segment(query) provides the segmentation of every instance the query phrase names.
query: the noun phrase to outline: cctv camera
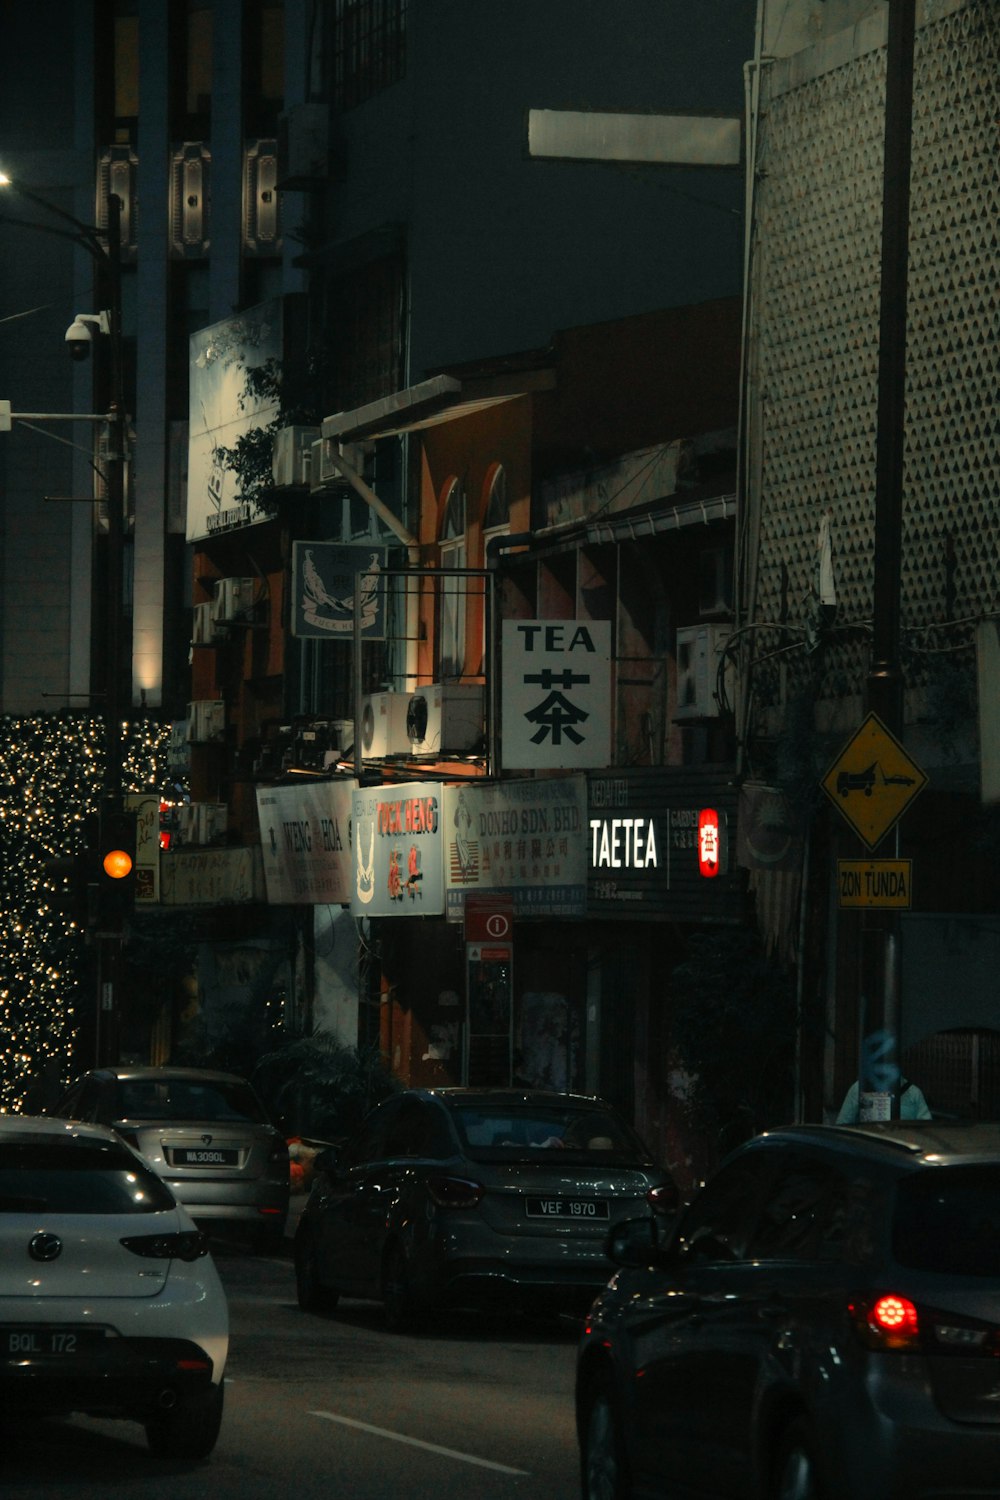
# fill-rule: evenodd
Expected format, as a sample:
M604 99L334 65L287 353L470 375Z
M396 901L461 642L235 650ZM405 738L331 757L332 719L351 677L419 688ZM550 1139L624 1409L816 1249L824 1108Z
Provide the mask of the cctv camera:
M72 360L85 360L90 352L90 346L93 341L93 334L85 321L80 318L74 318L66 330L66 346Z
M86 321L77 316L66 332L65 339L71 357L75 360L81 361L87 359L89 355L92 336L91 330Z

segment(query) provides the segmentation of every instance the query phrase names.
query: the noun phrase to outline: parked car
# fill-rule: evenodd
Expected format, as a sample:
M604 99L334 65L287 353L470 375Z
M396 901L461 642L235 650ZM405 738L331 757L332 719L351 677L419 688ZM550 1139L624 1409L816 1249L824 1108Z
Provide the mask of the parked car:
M84 1413L142 1422L154 1454L177 1459L205 1458L215 1445L223 1413L223 1385L228 1346L228 1313L225 1295L209 1253L207 1240L156 1173L112 1131L101 1127L30 1116L0 1116L0 1411L54 1414Z
M290 1175L288 1145L249 1082L233 1074L189 1068L123 1066L93 1070L74 1082L51 1112L58 1117L96 1122L111 1127L142 1154L198 1223L247 1235L259 1248L270 1249L281 1243L288 1209Z
M436 1306L491 1298L586 1306L613 1269L604 1251L607 1229L651 1204L670 1210L677 1204L673 1184L628 1124L600 1099L551 1092L444 1088L403 1091L376 1107L342 1149L317 1158L315 1185L299 1222L294 1247L298 1300L305 1311L333 1307L341 1294L383 1301L388 1325L396 1328Z
M788 1128L767 1134L738 1149L700 1191L665 1237L651 1215L616 1227L609 1249L620 1269L592 1308L578 1352L576 1412L584 1500L672 1494L793 1500L922 1500L925 1496L1000 1496L1000 1126L908 1121L874 1125Z

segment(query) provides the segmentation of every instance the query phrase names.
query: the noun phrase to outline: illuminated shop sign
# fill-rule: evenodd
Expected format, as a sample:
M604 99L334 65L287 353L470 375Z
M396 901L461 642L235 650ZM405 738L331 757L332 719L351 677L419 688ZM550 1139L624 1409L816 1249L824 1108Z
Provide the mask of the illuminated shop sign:
M724 867L725 827L718 811L713 808L705 808L700 810L698 817L697 842L698 866L701 877L715 878Z
M588 914L628 920L668 916L680 920L739 920L742 904L742 883L738 873L730 873L728 854L729 829L735 827L737 793L725 779L682 768L642 768L607 777L593 772L588 778Z
M356 789L353 794L353 886L350 904L354 916L417 916L440 915L444 910L444 874L442 850L441 799L443 788L437 783L408 783L398 785Z

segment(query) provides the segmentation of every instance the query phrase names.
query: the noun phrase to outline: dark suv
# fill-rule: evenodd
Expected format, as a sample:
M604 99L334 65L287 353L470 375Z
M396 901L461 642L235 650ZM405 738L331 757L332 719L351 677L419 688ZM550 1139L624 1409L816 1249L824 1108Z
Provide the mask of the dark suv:
M844 1127L796 1127L768 1133L734 1152L665 1235L654 1215L632 1220L611 1232L609 1251L620 1269L592 1309L579 1350L576 1407L584 1500L675 1494L784 1500L890 1500L1000 1496L1000 1124L959 1125L919 1121Z

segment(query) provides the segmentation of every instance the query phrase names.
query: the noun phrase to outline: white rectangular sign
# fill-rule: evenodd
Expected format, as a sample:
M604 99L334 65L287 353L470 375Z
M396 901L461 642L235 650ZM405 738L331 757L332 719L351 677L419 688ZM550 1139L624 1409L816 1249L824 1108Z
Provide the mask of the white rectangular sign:
M551 620L512 620L502 621L501 758L503 769L558 769L577 770L606 767L611 761L611 624L607 621Z
M351 898L352 868L349 831L355 780L343 780L278 787L258 787L257 803L268 904L348 904Z

